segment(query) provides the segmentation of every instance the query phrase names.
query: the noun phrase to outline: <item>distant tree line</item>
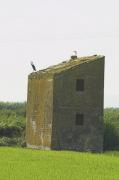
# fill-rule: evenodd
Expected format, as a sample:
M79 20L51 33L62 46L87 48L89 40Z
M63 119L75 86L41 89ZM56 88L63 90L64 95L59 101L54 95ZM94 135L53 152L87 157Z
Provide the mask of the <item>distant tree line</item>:
M19 146L25 146L25 131L26 113L26 102L22 103L12 103L6 102L8 103L2 102L0 102L0 146L14 146L12 145Z
M104 150L119 150L119 108L107 108L106 110L105 108L104 115Z
M24 147L26 145L25 140L25 135L26 117L26 102L20 103L18 103L0 102L0 146L20 146ZM106 108L104 111L104 150L119 150L119 108Z

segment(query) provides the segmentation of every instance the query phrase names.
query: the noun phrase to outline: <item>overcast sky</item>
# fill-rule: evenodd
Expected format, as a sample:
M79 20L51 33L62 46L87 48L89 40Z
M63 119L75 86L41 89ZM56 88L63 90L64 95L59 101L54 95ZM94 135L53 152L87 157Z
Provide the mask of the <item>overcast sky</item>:
M96 54L106 55L105 80L105 107L119 107L119 0L0 0L0 101L26 101L27 93L27 76L32 70L30 65L30 61L33 60L36 65L37 69L45 68L50 65L56 64L69 58L73 50L77 50L79 56L84 56Z

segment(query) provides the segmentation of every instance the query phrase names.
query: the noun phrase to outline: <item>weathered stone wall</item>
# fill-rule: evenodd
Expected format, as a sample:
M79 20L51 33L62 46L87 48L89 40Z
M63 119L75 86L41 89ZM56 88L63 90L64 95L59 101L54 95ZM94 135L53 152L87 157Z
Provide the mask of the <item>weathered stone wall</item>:
M52 112L53 106L52 108L53 100L53 80L51 79L38 79L38 77L30 77L28 83L28 91L27 110L27 120L26 135L27 147L34 148L46 149L50 149L51 147L51 143L52 123Z
M95 61L87 63L82 64L69 70L65 72L61 72L61 74L55 75L54 79L53 108L53 120L52 141L52 149L66 149L86 151L92 151L101 152L103 149L103 102L104 80L104 57ZM84 92L76 92L76 79L79 78L84 79L85 87ZM84 125L80 126L75 125L75 119L76 113L84 113Z

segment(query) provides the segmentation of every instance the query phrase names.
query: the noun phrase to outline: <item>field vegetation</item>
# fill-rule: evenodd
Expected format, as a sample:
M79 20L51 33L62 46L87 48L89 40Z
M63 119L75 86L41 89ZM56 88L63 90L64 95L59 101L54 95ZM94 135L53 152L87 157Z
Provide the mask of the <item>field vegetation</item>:
M82 153L77 152L59 151L48 151L30 150L30 149L1 147L0 150L0 179L3 180L118 180L119 178L119 153L117 152L113 152L100 154Z

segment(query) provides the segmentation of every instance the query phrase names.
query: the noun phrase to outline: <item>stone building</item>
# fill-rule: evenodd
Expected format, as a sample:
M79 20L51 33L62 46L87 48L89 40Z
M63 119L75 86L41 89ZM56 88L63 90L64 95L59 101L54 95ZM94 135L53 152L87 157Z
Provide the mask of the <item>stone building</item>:
M65 61L60 64L50 67L46 69L35 72L30 74L28 78L28 89L27 112L27 120L26 137L27 147L34 148L45 149L68 150L87 151L102 152L103 148L103 105L104 83L104 56L98 56L94 55L94 56L78 58L73 56L69 61Z

